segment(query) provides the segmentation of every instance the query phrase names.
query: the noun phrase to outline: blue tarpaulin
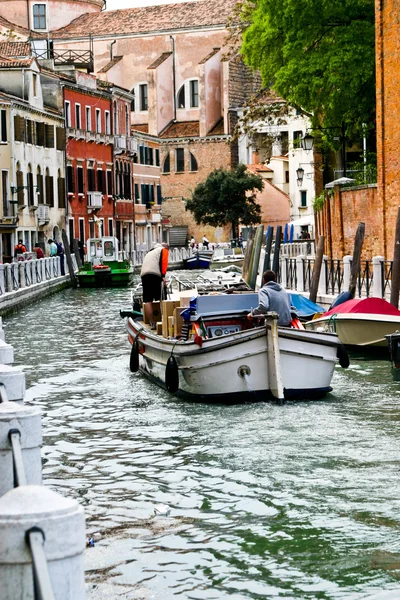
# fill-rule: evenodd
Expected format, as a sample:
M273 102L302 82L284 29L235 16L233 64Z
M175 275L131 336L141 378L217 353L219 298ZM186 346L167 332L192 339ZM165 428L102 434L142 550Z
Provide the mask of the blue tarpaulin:
M326 309L303 296L297 293L291 292L290 294L292 307L294 306L300 318L311 318L316 313L323 313Z

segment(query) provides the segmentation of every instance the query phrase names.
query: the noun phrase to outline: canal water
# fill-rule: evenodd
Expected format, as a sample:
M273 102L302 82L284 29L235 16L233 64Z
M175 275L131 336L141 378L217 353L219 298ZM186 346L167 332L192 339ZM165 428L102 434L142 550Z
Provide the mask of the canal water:
M129 347L119 309L129 305L129 290L67 290L4 319L6 341L14 346L17 363L25 370L28 388L26 399L42 408L44 433L43 459L45 484L63 494L77 499L85 508L88 536L97 533L95 547L85 551L87 599L143 599L170 600L177 598L207 600L229 598L233 600L274 598L297 599L400 599L400 384L392 382L388 362L354 360L349 371L338 369L333 378L334 392L322 401L289 403L282 407L269 403L228 406L190 403L176 399L128 369Z

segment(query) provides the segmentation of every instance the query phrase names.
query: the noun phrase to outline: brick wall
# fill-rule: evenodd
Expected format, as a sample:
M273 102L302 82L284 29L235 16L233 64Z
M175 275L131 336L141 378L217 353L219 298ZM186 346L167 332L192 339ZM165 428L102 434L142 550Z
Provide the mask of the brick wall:
M171 197L163 201L162 212L163 218L168 218L173 226L188 225L189 236L194 235L197 242L201 241L201 237L205 234L210 241L222 242L230 239L230 228L215 228L196 224L190 212L186 211L182 198L189 198L197 184L205 180L210 172L217 168L229 168L231 160L231 152L230 145L226 139L202 139L196 138L196 140L182 140L178 142L168 142L160 144L161 166L168 152L170 153L170 174L161 174L162 198ZM185 170L179 173L175 173L175 152L176 148L184 148ZM198 171L190 171L190 151L196 159L198 167Z
M318 233L325 235L325 253L331 258L341 258L345 255L353 255L355 233L360 222L365 222L365 235L362 253L362 259L368 259L380 255L384 255L384 240L382 218L382 212L377 210L378 194L376 185L371 185L348 189L337 186L332 194L327 194L323 210L318 213L316 218ZM389 250L389 259L393 251L393 237L388 236Z

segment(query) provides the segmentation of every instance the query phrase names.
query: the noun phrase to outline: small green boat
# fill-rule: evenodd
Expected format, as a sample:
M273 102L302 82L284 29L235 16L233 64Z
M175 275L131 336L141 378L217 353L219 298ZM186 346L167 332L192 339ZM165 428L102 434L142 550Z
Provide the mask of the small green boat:
M103 237L99 238L90 238L87 242L87 252L85 264L79 269L77 275L78 283L80 287L126 287L131 285L133 281L133 267L130 261L125 258L119 251L118 240L114 237Z

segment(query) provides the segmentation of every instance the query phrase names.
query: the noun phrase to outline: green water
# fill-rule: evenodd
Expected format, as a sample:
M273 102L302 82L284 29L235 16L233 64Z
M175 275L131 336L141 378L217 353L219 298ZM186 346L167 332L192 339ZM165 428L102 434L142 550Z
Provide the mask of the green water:
M99 533L100 540L85 553L88 599L150 598L159 600L231 598L235 600L268 598L319 599L400 599L400 456L400 383L393 383L388 362L355 360L347 372L338 368L333 380L334 392L324 400L279 406L268 403L228 406L190 403L176 399L128 369L129 347L119 309L129 304L130 290L87 290L63 292L5 319L6 341L14 345L16 360L26 371L28 385L27 400L43 407L44 447L44 482L62 494L76 498L85 508L88 534Z

